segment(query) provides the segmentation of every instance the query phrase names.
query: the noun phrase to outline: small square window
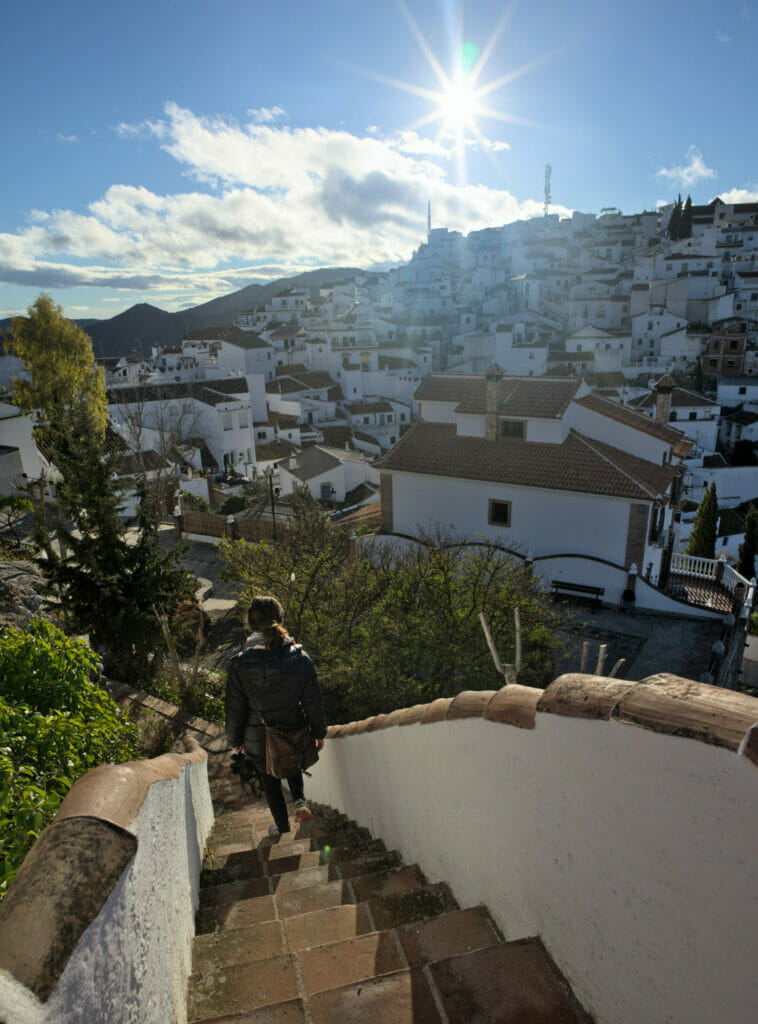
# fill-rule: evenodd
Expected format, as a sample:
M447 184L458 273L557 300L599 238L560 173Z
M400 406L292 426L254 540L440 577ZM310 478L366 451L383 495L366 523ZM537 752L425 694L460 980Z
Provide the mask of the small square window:
M489 499L488 522L491 525L497 525L505 527L510 527L511 513L511 501L502 501Z
M696 420L696 411L695 413L694 411L689 413L689 420L691 421Z

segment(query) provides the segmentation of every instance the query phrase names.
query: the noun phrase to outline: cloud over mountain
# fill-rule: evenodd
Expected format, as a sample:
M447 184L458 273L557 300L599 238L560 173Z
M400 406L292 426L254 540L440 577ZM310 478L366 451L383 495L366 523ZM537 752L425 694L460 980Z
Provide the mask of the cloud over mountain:
M245 125L221 116L203 117L173 103L167 103L161 120L119 125L115 130L128 146L136 137L160 147L178 163L195 186L174 194L159 194L139 185L113 184L83 212L71 210L30 211L27 225L15 233L0 234L0 280L40 287L64 287L84 284L115 288L166 291L189 288L206 295L237 285L241 271L249 277L329 265L370 265L408 258L424 236L427 201L431 201L435 223L466 231L540 214L539 200L520 201L507 190L454 181L455 155L448 145L406 131L385 137L375 131L361 136L342 130L293 127L283 122L286 113L280 106L250 110Z

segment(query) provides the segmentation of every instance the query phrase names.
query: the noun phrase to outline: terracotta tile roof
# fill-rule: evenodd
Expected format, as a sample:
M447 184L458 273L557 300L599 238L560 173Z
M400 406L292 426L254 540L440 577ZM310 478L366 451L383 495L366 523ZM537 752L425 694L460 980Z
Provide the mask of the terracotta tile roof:
M570 403L580 385L579 378L524 377L504 376L502 382L502 401L499 411L500 415L539 418L555 418L561 416ZM456 412L482 414L486 412L485 379L482 374L447 374L429 373L413 396L420 401L456 402Z
M572 431L562 444L538 443L504 439L495 441L459 436L454 425L418 421L391 451L375 464L381 469L542 488L647 500L663 495L678 471L674 466L658 466Z
M183 340L187 341L196 340L233 340L236 342L246 334L241 328L234 326L215 325L189 331L183 335Z
M255 452L256 461L259 462L283 459L295 453L299 450L288 441L280 440L275 441L256 445Z
M359 403L346 404L345 409L351 415L359 415L363 414L387 412L391 413L394 411L391 403L386 400L378 400L376 401L367 401Z
M671 408L684 407L718 407L718 403L714 402L703 395L680 387L674 387L671 396ZM655 408L655 395L651 393L637 400L633 404L639 408Z
M249 396L247 381L244 377L235 377L189 382L150 384L137 387L124 387L107 390L107 404L118 406L186 398L193 398L208 405L216 405L234 400L236 396Z
M265 386L266 394L282 394L322 390L329 387L332 383L329 374L324 372L308 372L293 374L289 373L272 381L268 381Z
M581 406L615 421L631 427L675 446L686 439L683 433L668 426L659 424L647 416L612 401L593 392L575 400L577 404Z

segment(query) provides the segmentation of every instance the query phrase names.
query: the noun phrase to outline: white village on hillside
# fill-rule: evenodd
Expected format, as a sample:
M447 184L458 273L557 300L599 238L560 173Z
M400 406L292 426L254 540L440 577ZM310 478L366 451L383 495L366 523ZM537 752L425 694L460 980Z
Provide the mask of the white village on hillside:
M335 512L407 539L436 528L465 539L486 538L531 564L549 589L616 607L720 620L751 606L752 580L735 570L749 503L758 497L758 308L758 203L731 205L717 199L705 206L665 206L654 212L550 215L468 234L433 227L408 263L383 273L366 272L314 289L287 288L230 323L187 332L180 347L153 348L152 356L104 359L113 444L125 451L124 474L142 468L177 482L167 513L181 516L186 494L196 494L214 506L259 480L271 498L237 514L237 521L276 514L275 500L304 485ZM32 421L1 403L0 491L54 472L32 439ZM695 558L684 554L698 505L715 482L720 520L714 559ZM729 686L722 652L717 644L699 678ZM5 356L4 383L15 368Z

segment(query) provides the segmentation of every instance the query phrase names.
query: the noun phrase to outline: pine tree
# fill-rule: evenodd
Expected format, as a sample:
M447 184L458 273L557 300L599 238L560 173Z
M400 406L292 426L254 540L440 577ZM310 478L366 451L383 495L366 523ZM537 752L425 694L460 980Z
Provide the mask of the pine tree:
M116 473L118 456L102 450L97 437L86 428L90 411L83 405L65 430L50 433L53 461L61 476L55 488L62 519L58 525L59 549L53 545L42 520L38 522L37 538L45 554L38 562L51 587L57 589L64 609L75 629L89 633L92 646L101 652L107 673L135 680L146 672L146 655L161 645L161 632L156 609L170 613L193 592L186 574L177 568L178 548L163 552L158 544L157 521L145 484L138 484L138 508L135 522L136 542L127 541L127 525L118 513L122 496Z
M694 377L694 386L697 392L702 394L704 389L704 378L701 359L699 358L695 362Z
M686 554L698 557L714 558L716 542L718 519L718 503L715 483L712 482L697 511L692 533L690 537Z
M680 225L682 213L682 204L681 195L679 195L677 200L674 205L667 229L668 238L673 241L679 240L680 236Z
M679 228L679 239L685 239L691 237L692 231L692 203L691 196L688 195L681 214Z
M738 559L738 573L750 581L755 575L755 558L758 553L758 511L751 507L746 519L744 542L739 546Z

